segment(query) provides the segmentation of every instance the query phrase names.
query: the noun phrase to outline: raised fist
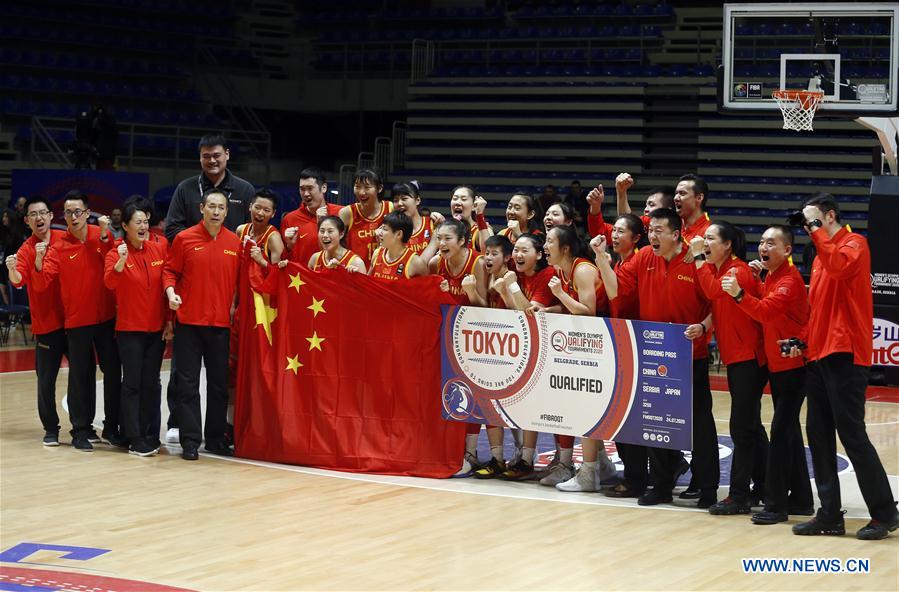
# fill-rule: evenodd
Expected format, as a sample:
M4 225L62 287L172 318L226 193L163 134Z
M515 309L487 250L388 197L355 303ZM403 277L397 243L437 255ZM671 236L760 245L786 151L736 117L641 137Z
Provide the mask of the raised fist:
M561 281L557 276L554 276L549 280L548 285L553 294L557 297L561 296L563 291Z
M118 255L120 260L126 260L128 256L128 248L127 244L123 242L117 248Z
M705 238L698 236L691 238L690 245L690 253L694 258L698 255L704 252Z
M316 211L316 217L320 220L328 216L328 210L327 205L323 204L323 205L319 207Z
M616 183L616 190L621 191L626 191L633 186L635 182L633 178L629 173L624 172L617 175L615 183Z
M592 239L589 244L590 244L591 249L598 255L607 253L607 243L606 238L603 234L599 234Z
M5 262L7 267L10 271L14 271L16 267L17 261L17 256L14 254L6 257Z
M480 215L484 214L487 204L486 199L479 195L475 197L474 203L474 207L476 215Z
M46 254L48 247L48 243L44 242L40 242L35 245L36 257L41 260Z

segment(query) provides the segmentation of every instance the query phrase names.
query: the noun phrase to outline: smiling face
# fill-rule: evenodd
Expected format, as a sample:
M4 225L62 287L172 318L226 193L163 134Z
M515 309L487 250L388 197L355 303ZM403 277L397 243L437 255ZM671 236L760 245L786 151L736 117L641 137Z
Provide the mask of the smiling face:
M211 179L217 178L225 172L230 156L229 150L220 145L200 148L200 163L205 175Z
M542 251L536 249L532 239L525 237L520 237L516 242L513 248L512 259L518 272L530 275L534 273L538 262L543 256Z
M614 223L611 234L612 243L612 247L615 252L621 255L630 253L636 245L638 238L631 230L626 221L621 218Z
M374 184L371 180L366 179L366 180L357 179L353 185L354 194L358 202L363 204L376 201L383 186Z
M257 225L268 225L275 212L275 204L269 199L262 197L255 198L250 207L250 216L253 223Z
M553 229L548 231L544 245L544 251L548 265L561 266L564 256L564 250L560 244L557 231Z
M465 245L465 239L458 236L452 227L443 225L438 228L436 235L438 253L442 258L446 259L455 255L461 251Z
M721 229L716 225L711 225L706 231L704 237L704 252L708 262L718 266L724 263L731 254L732 245L730 241L723 241L721 234Z
M319 185L317 181L313 176L309 178L301 178L299 185L299 192L302 203L308 212L313 213L325 202L325 193L327 190L327 183Z
M47 204L43 202L36 202L29 205L26 214L26 221L33 234L43 238L45 233L49 231L52 220L52 213Z
M544 217L544 224L546 232L548 233L550 229L556 226L570 225L572 221L567 219L560 205L558 204L554 204L548 208Z
M528 221L536 214L531 210L529 210L527 200L524 196L518 195L513 195L507 206L506 215L508 221L517 221L522 229L527 227Z
M334 222L329 220L326 220L321 223L318 230L319 245L323 251L330 251L339 247L341 238L343 236Z
M498 276L503 275L508 269L507 264L508 258L505 256L501 247L491 246L486 248L483 255L484 259L484 268L487 273L491 275Z
M149 236L149 217L146 212L138 210L133 213L129 221L123 223L123 227L127 241L133 245L136 246L146 241Z
M205 202L200 205L201 214L204 222L208 228L218 229L222 227L227 214L227 199L225 195L220 193L211 193L206 196Z
M401 212L410 217L415 217L418 213L418 206L420 203L420 199L406 194L398 194L394 196L393 201L395 207L395 211Z
M474 205L474 194L469 188L463 187L459 187L454 192L451 198L450 207L452 216L457 219L466 221L470 220Z

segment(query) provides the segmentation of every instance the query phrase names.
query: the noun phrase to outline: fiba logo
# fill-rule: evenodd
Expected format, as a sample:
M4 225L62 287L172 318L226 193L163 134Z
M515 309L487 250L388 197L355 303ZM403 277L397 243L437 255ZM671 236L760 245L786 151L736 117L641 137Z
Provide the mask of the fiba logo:
M558 352L566 352L567 340L566 334L562 331L556 331L551 334L550 342L554 350Z
M455 380L447 383L444 388L442 395L443 408L446 416L455 420L463 421L469 418L474 410L475 404L474 397L471 390L467 384L461 381Z

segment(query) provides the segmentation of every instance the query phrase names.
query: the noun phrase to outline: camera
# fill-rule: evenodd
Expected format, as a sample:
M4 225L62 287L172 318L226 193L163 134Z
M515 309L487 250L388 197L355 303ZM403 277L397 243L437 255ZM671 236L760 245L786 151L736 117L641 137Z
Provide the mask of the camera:
M798 349L802 350L807 348L807 344L800 339L795 337L791 337L783 343L782 343L780 347L782 354L788 355L793 347L797 347Z
M788 215L787 220L789 225L795 227L804 227L806 223L805 216L801 210L798 210L793 212Z

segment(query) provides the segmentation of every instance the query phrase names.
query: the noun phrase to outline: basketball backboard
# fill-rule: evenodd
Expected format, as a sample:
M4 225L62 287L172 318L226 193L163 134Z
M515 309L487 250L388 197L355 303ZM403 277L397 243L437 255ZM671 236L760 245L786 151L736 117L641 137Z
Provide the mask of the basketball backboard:
M850 116L895 114L897 110L897 68L899 64L899 3L884 2L846 3L788 3L726 4L724 14L723 48L719 105L722 111L776 110L778 106L771 93L776 90L822 90L825 97L819 107L819 114L846 115Z

